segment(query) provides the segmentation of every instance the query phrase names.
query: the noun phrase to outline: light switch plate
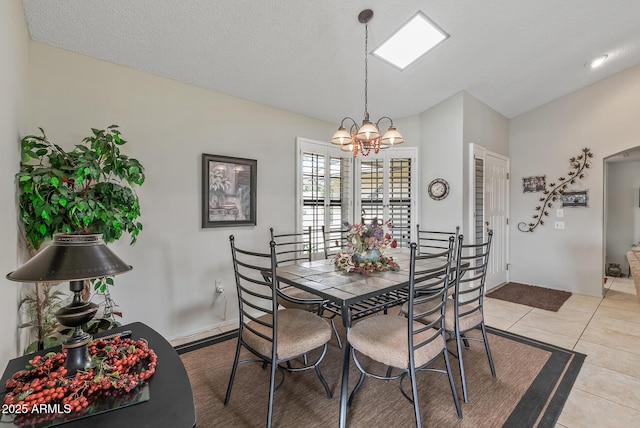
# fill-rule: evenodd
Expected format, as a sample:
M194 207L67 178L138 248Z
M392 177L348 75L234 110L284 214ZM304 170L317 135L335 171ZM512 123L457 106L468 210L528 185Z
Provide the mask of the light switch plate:
M562 209L557 209L556 213L556 217L560 218L564 217L564 210Z

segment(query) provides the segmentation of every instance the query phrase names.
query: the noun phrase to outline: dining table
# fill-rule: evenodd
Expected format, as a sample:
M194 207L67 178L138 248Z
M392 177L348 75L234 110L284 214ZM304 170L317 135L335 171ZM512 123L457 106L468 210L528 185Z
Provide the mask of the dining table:
M362 317L387 310L401 305L408 300L408 291L410 275L410 252L408 248L398 248L386 253L398 266L398 270L376 271L366 274L344 271L335 266L332 258L307 261L302 261L287 265L277 267L276 274L278 282L304 290L318 296L324 300L323 310L340 316L347 332L353 321ZM345 339L343 348L344 354L341 383L339 425L342 428L347 426L348 384L351 348L349 342ZM428 271L430 267L440 266L442 262L435 259L416 259L416 271ZM422 279L429 279L426 274Z

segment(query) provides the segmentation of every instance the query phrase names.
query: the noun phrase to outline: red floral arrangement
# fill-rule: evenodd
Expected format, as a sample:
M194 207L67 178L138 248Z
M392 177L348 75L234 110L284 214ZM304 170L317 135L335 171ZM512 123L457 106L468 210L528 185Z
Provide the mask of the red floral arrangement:
M4 398L5 408L14 409L14 422L34 416L38 416L40 420L58 418L63 414L78 413L89 406L94 400L106 395L112 395L122 392L129 392L142 385L154 374L157 362L157 356L144 339L135 340L116 336L110 339L94 339L89 343L88 350L94 366L86 371L78 370L74 376L65 377L67 371L64 367L66 356L66 350L57 353L51 352L43 356L37 355L30 360L26 368L14 374L6 383L7 393ZM57 409L58 413L40 413L36 410L43 407Z
M361 223L351 225L345 222L345 225L348 229L348 235L346 239L346 250L335 255L333 262L339 268L347 272L366 274L377 271L399 270L398 264L393 261L392 257L388 257L384 255L384 251L387 246L393 248L397 248L397 242L390 234L387 230L392 228L390 221L385 221L379 222L376 216L369 225L365 224L364 218L361 219Z
M348 267L348 272L358 273L363 274L368 274L372 272L397 271L399 270L399 265L393 261L392 257L381 255L377 261L369 260L365 260L358 262L354 262L351 260L344 265Z

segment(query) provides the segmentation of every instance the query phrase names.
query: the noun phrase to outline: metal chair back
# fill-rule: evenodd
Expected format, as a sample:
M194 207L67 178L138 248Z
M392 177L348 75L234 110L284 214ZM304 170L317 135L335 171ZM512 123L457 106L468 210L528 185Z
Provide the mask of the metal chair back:
M275 243L275 252L277 265L289 264L301 261L311 261L312 257L312 231L311 227L306 227L302 232L280 233L275 233L274 228L270 228L271 241Z
M453 236L456 243L459 235L460 228L458 225L454 232L450 231L421 230L419 223L416 226L416 241L418 254L424 254L437 253L447 249L448 248L449 238Z

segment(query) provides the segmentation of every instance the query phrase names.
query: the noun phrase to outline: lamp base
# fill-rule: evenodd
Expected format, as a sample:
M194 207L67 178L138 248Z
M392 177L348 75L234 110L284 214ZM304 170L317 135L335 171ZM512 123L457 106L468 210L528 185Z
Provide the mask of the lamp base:
M74 376L78 370L86 370L94 366L89 354L87 345L92 338L92 336L77 327L72 336L63 343L62 347L67 350L67 354L64 366L67 371L66 376Z
M91 367L92 363L88 352L87 345L92 338L90 335L82 330L81 326L92 319L98 310L98 305L91 302L83 302L81 298L81 292L83 288L83 281L70 281L70 288L74 295L73 300L69 305L58 310L55 315L57 320L61 325L74 328L73 334L63 343L62 347L67 350L67 357L64 366L67 370L67 376L73 376L79 370L85 370Z

